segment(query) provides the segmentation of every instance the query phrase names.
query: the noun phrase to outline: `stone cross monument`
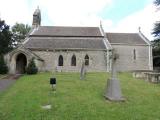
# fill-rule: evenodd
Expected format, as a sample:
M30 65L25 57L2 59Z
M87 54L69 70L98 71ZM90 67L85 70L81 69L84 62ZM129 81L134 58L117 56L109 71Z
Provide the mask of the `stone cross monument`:
M83 80L84 80L86 71L85 70L85 65L83 60L82 65L80 75L80 79Z
M112 51L112 56L111 58L112 62L112 66L111 77L112 78L108 79L107 83L107 87L105 93L105 98L111 101L123 101L125 100L122 96L120 85L120 83L117 77L117 75L116 62L119 57L119 55L115 53L115 50Z

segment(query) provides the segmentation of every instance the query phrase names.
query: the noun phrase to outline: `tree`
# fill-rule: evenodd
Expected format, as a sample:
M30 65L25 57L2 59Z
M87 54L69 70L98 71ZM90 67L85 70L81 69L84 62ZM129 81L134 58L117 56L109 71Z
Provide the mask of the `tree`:
M4 54L10 51L10 49L11 51L13 47L12 46L12 42L13 42L12 38L12 34L9 29L9 27L5 22L4 20L0 20L0 55Z
M28 66L26 70L27 74L36 74L38 71L38 69L35 64L34 59L35 58L31 59L30 64L29 62Z
M24 40L26 36L29 32L31 29L32 28L28 25L26 25L22 23L17 23L12 27L12 31L13 37L12 37L14 41L13 45L16 46L16 45Z
M157 44L157 41L160 41L160 21L157 21L154 26L152 34L154 35L156 42ZM154 3L156 6L160 7L160 0L155 0Z
M153 33L155 37L155 40L159 40L160 38L160 21L157 21L154 26L153 31L152 35ZM160 0L155 0L154 3L157 7L160 7Z
M158 6L160 5L160 0L155 0L154 3L157 7Z
M0 74L6 74L8 72L8 68L4 60L4 59L3 55L0 55Z
M160 61L159 63L160 57L160 21L157 21L154 25L154 26L152 34L153 34L155 38L153 42L153 59L154 57L153 62L154 67L160 67ZM154 3L159 9L160 7L160 0L155 0Z
M159 40L160 38L160 21L156 23L155 23L153 31L154 37L157 39L155 40Z

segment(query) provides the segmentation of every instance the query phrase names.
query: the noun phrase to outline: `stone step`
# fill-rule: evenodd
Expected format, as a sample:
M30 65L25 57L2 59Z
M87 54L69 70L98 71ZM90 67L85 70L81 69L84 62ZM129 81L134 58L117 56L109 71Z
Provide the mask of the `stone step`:
M22 74L10 74L6 76L2 79L4 79L17 80L18 78L22 76Z

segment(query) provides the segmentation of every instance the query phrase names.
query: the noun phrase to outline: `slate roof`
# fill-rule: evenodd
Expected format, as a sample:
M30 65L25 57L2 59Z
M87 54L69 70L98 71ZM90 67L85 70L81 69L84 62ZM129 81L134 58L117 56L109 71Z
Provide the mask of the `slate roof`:
M82 37L98 37L102 36L101 31L100 33L99 27L71 27L55 26L40 26L31 34L29 35L32 36L51 36L49 37L54 36L54 37L57 36L72 36L72 37L74 36L79 37L77 36Z
M112 44L132 44L130 45L136 44L137 45L138 44L143 45L147 45L147 44L138 33L106 33L106 35L108 39L108 41Z
M100 31L99 27L70 27L52 26L40 26L32 31L28 37L28 40L25 41L24 44L25 47L31 49L39 49L46 50L63 49L79 49L102 50L106 49L106 47L103 41L104 38Z
M90 49L94 50L95 48L95 50L99 49L101 50L106 49L105 45L103 41L103 38L95 38L97 39L93 38L79 38L81 37L76 38L66 37L68 38L62 37L30 37L28 41L24 45L26 48L33 49L51 50L58 49Z
M82 49L99 50L103 50L107 49L106 47L106 43L104 43L104 38L106 38L102 35L100 30L99 27L67 27L49 26L40 26L32 31L28 37L28 40L25 41L24 44L25 47L31 49L53 50L58 49L67 49L65 50L72 49ZM140 45L147 45L147 44L142 37L137 33L105 33L107 38L111 45L112 44L121 44Z

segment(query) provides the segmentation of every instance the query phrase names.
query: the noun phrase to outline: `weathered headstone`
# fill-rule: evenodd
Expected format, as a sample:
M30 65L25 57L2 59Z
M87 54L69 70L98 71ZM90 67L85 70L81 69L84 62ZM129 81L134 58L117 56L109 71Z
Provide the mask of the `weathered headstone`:
M56 92L56 71L57 73L56 68L57 68L56 66L54 71L53 69L52 76L50 79L50 84L52 88L52 90L55 94Z
M51 78L50 79L50 85L52 86L52 90L55 91L56 91L56 79L57 78L53 77Z
M111 56L112 64L112 69L111 73L112 75L110 79L108 79L107 83L107 87L105 93L105 98L111 101L123 101L125 100L122 96L121 90L120 83L117 77L117 75L116 62L119 57L119 55L114 52L116 51L112 51L112 58Z
M84 80L85 76L85 71L86 73L85 69L85 65L83 61L82 64L80 75L80 79L83 80Z

